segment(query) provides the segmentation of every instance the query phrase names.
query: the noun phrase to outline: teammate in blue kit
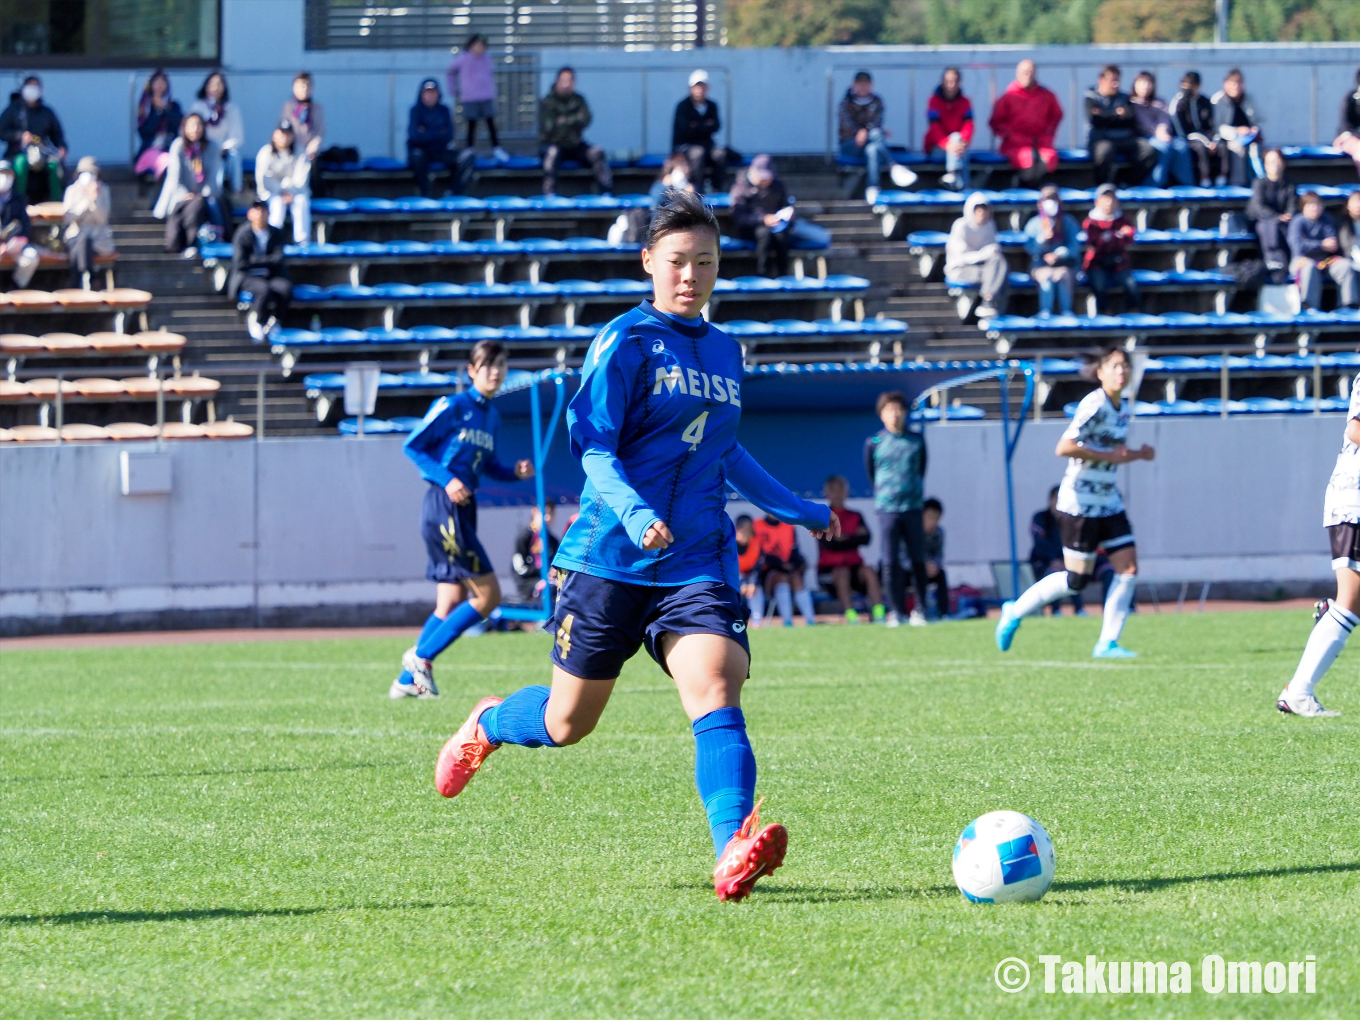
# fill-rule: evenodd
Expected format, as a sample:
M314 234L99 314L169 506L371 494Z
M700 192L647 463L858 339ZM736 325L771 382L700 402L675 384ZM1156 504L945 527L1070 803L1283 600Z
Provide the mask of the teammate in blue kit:
M525 687L506 698L485 697L439 753L435 785L446 798L460 794L490 752L505 744L552 748L577 742L593 731L625 662L642 646L675 681L696 741L696 780L718 857L714 878L718 899L739 900L783 861L788 836L782 825L760 826L755 791L756 768L739 699L750 661L732 521L725 510L728 487L776 517L835 538L839 523L829 508L798 498L766 473L736 440L743 371L741 346L700 316L717 280L720 232L712 212L698 196L668 189L654 215L641 261L654 284L654 298L608 323L587 351L580 391L571 399L567 419L571 448L587 475L579 516L563 538L553 566L565 574L555 614L552 685Z
M523 459L510 468L497 459L500 417L491 402L505 380L507 360L504 344L486 339L474 345L469 362L470 389L460 394L439 397L403 447L429 485L423 503L421 527L428 553L427 578L437 583L436 610L427 620L416 644L402 655L402 673L391 685L389 697L439 697L432 673L432 660L468 629L486 618L500 603L500 589L491 563L477 536L475 490L483 473L504 482L533 476L532 462Z

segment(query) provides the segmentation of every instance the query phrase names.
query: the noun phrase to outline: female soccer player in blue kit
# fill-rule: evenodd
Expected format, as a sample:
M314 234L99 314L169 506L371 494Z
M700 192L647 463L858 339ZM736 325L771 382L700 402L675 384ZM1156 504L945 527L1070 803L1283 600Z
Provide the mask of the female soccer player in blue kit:
M431 661L469 628L485 619L501 602L496 574L477 536L475 491L483 474L507 481L532 477L532 462L523 459L510 468L497 458L500 418L491 402L506 379L507 353L500 341L484 340L474 345L469 362L470 389L462 393L438 398L403 447L429 485L424 498L421 527L428 553L427 578L437 583L436 610L427 620L416 644L403 655L402 672L388 691L393 700L411 696L427 698L438 697Z
M587 475L579 516L563 538L553 566L565 574L555 615L552 686L526 686L505 699L485 697L442 749L436 767L436 787L447 798L461 792L489 754L504 744L549 748L576 743L594 730L623 665L642 646L675 681L696 741L696 779L719 860L713 878L719 900L742 900L760 876L781 866L788 837L783 825L760 826L755 796L756 768L739 699L751 662L739 582L733 525L725 510L728 487L782 520L836 537L839 523L829 508L798 498L767 474L736 440L744 362L739 344L700 317L717 279L720 235L713 213L697 195L667 190L652 220L642 260L654 283L654 297L608 323L587 351L580 389L570 402L567 419L571 448Z

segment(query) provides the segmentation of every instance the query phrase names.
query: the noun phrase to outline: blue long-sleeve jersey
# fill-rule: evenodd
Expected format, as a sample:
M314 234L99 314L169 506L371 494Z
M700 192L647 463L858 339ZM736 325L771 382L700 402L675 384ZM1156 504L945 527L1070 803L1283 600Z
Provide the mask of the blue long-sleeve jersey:
M473 388L461 394L443 396L434 401L423 420L404 444L404 452L416 465L425 480L443 487L456 477L470 489L476 489L483 473L497 480L512 481L516 479L515 469L497 459L500 417L491 400Z
M702 319L687 320L661 313L647 301L607 324L587 352L581 387L568 406L567 423L573 455L580 458L587 475L579 516L562 539L554 566L636 585L675 586L704 581L739 584L734 529L725 507L728 487L783 521L817 529L829 525L829 508L799 498L768 475L736 440L741 404L742 352L736 341ZM640 544L654 522L665 521L675 539L666 550L645 551Z

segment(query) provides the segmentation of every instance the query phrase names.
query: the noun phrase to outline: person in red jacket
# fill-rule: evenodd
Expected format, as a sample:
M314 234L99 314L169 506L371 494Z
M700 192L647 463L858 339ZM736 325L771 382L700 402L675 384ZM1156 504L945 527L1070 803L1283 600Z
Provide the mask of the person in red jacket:
M947 67L943 73L941 83L932 94L928 104L928 126L923 147L927 155L935 156L937 149L944 151L947 171L941 179L942 186L965 191L969 185L968 150L974 133L974 119L971 102L961 91L961 73L957 67Z
M1046 176L1056 170L1058 159L1054 144L1056 130L1063 117L1061 106L1053 93L1037 83L1035 64L1031 59L1024 59L1017 65L1016 78L994 105L989 125L1000 143L999 150L1018 171L1021 182L1034 187Z
M1115 185L1106 183L1097 188L1093 209L1081 226L1087 235L1088 247L1083 261L1088 283L1096 298L1098 313L1111 315L1110 298L1115 292L1124 292L1128 311L1138 311L1140 307L1140 294L1130 266L1129 251L1136 233L1134 226L1119 208Z

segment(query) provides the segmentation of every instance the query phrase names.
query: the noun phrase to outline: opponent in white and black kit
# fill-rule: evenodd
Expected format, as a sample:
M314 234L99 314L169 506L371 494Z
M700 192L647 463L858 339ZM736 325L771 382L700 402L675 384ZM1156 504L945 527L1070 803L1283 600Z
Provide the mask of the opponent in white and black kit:
M1329 534L1333 567L1337 580L1337 594L1313 628L1294 676L1276 700L1279 712L1309 717L1335 716L1341 713L1323 708L1314 695L1316 685L1338 657L1352 631L1360 621L1360 374L1353 382L1344 439L1324 499L1324 524Z
M1014 600L1004 603L995 638L1002 652L1009 649L1022 618L1083 589L1093 576L1098 550L1103 549L1116 572L1105 605L1101 634L1093 652L1095 658L1132 658L1137 654L1117 644L1130 609L1136 581L1137 563L1134 539L1117 485L1116 466L1136 460L1152 460L1155 452L1147 444L1134 451L1126 447L1130 403L1122 396L1132 370L1128 355L1122 348L1109 348L1092 364L1100 387L1081 401L1072 421L1057 445L1056 455L1070 459L1059 490L1056 512L1067 570L1047 575Z

